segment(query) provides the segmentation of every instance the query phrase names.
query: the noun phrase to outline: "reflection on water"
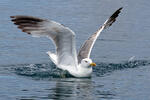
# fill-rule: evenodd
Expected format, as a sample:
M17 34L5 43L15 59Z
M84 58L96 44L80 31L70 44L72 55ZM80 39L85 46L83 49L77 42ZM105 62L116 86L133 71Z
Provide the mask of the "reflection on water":
M93 89L92 84L92 83L91 79L79 79L72 78L68 79L64 79L58 80L56 82L56 87L52 88L53 91L48 96L49 99L54 99L59 100L64 99L64 100L68 99L69 100L73 99L75 100L80 99L84 97L85 97L86 100L93 100L92 89Z
M43 99L41 100L45 99L48 100L46 99L59 100L78 100L76 99L82 100L84 97L84 100L94 100L94 98L96 98L111 99L115 98L116 95L114 94L110 91L104 90L100 90L101 87L102 89L104 85L99 85L98 89L95 89L95 85L94 87L93 82L91 78L84 79L80 78L82 79L71 78L67 78L63 79L58 79L54 81L56 82L54 87L49 85L49 87L44 88L44 91L37 91L40 93L44 92L48 94L43 96L38 95L34 96L23 96L19 97L19 100L26 100ZM26 91L28 92L28 90L23 90Z

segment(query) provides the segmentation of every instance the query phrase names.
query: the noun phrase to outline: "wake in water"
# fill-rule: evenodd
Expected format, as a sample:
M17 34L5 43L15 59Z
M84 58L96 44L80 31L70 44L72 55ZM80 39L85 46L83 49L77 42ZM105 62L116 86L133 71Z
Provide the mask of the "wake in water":
M60 69L56 68L56 66L52 63L49 63L45 64L30 64L14 65L12 66L15 73L19 75L32 77L41 78L67 78L74 77L72 76L66 71L64 71ZM150 61L144 60L136 60L132 61L128 61L120 63L101 63L97 64L97 66L93 68L93 73L94 71L93 75L100 76L100 77L106 74L108 74L112 72L113 71L118 70L122 70L126 68L136 68L142 66L150 65Z

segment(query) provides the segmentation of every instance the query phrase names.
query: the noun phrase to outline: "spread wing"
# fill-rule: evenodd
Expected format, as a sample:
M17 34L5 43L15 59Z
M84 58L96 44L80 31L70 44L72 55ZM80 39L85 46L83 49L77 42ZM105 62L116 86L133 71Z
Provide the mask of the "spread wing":
M77 60L75 44L75 33L67 27L64 26L56 22L50 20L42 19L30 16L11 16L12 20L18 27L19 28L24 32L25 32L34 36L44 36L50 38L52 40L56 47L56 52L57 60L58 64L63 65L68 65L75 66L77 64Z
M91 51L96 40L98 36L99 36L103 29L105 29L110 26L112 25L112 23L116 21L116 19L121 11L122 7L120 8L114 12L110 18L106 20L104 24L98 29L98 31L91 35L88 39L88 41L87 39L83 45L82 45L78 54L78 63L80 63L82 59L87 58L91 57L90 56Z

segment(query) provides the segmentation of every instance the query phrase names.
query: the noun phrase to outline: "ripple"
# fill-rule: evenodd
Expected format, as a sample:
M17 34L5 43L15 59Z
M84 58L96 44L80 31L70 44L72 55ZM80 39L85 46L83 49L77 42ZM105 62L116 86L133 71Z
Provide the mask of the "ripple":
M102 76L108 73L108 74L112 72L113 71L118 70L122 70L128 68L134 68L142 66L141 67L143 66L150 65L150 61L148 60L136 60L134 61L127 61L119 63L100 63L96 65L98 66L94 67L93 73L94 72L96 76Z

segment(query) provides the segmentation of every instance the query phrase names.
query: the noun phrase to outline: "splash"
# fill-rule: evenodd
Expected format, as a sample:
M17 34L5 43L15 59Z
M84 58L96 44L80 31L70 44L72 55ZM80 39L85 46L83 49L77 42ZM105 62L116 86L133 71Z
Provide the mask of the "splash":
M37 78L66 78L74 77L67 72L68 71L64 71L60 69L59 69L52 63L45 63L43 64L30 64L14 65L13 67L14 73L18 74L16 75L27 76ZM119 63L97 63L97 65L98 66L94 67L93 71L93 75L97 77L101 77L106 74L110 74L112 72L116 70L122 70L128 68L135 68L144 66L149 65L150 65L150 61L146 60L137 60L133 61L133 58L132 60Z
M57 68L52 62L52 64L46 63L48 64L30 64L26 65L28 64L20 65L16 65L19 67L14 68L15 73L19 75L32 77L37 78L62 78L71 77L71 76L67 71L63 71L63 70Z
M133 56L129 58L128 62L130 62L134 60L135 58L135 56Z

